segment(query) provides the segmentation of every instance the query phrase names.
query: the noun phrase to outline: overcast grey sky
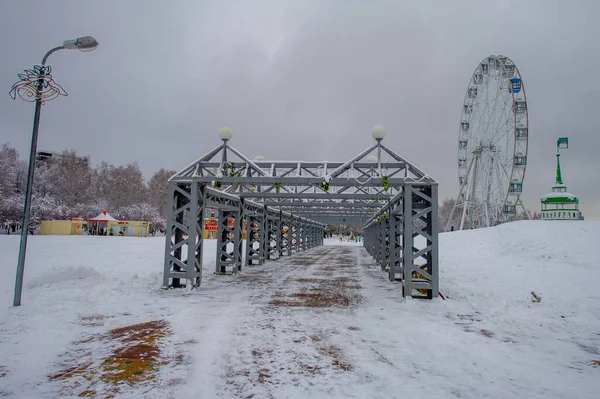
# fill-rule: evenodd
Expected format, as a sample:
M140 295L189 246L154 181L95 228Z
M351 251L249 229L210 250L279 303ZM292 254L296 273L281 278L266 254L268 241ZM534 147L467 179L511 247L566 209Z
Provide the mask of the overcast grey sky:
M10 99L8 92L21 70L39 62L46 51L66 39L92 34L101 44L94 52L60 51L50 57L54 80L70 93L43 106L38 149L57 151L69 148L90 156L94 165L104 160L115 165L137 161L147 178L160 167L180 169L219 144L216 136L221 125L233 128L232 144L250 157L261 155L268 159L345 160L371 144L370 128L381 123L388 128L385 143L440 181L440 198L453 197L457 195L457 145L460 114L467 85L477 64L490 54L503 54L513 59L522 74L527 94L530 126L529 157L523 198L528 208L539 211L539 197L548 191L554 180L556 137L569 136L570 148L563 153L563 177L570 191L580 196L582 210L587 219L600 219L600 119L600 78L594 74L599 70L600 1L399 1L148 1L4 1L0 2L0 86L6 90L0 97L0 142L9 142L26 158L30 144L33 104Z

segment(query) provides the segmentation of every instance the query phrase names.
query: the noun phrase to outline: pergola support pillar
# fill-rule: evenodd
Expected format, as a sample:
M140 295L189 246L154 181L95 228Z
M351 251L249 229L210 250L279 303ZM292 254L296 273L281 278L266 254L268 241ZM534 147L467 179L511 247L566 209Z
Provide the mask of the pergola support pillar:
M203 187L196 182L192 182L187 184L170 182L168 186L168 206L165 257L163 280L163 287L181 287L181 278L187 281L186 286L193 288L199 287L201 282L202 268L203 230L204 192ZM184 245L186 252L184 256Z

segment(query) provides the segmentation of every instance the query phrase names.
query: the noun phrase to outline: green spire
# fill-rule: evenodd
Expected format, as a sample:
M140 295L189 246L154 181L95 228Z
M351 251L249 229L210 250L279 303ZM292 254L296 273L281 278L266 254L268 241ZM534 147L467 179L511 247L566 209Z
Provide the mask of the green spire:
M560 154L557 150L557 155L556 153L557 159L557 163L556 180L556 184L563 184L561 172L560 163Z

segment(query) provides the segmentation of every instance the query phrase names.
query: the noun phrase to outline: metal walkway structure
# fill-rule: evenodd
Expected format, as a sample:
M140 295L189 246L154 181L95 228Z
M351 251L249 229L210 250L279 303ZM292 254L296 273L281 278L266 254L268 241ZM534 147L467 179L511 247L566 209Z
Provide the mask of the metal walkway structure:
M219 136L223 143L173 176L168 183L168 208L163 287L199 287L202 281L203 227L205 210L216 210L218 223L217 238L216 273L239 273L243 265L259 265L268 260L276 260L323 244L326 224L363 225L364 246L388 274L390 281L401 281L403 296L434 298L438 296L438 183L433 178L384 145L385 129L379 125L372 132L375 143L346 162L268 161L259 158L251 160L229 144L232 134L228 128L221 129ZM243 257L243 222L247 225L247 243Z

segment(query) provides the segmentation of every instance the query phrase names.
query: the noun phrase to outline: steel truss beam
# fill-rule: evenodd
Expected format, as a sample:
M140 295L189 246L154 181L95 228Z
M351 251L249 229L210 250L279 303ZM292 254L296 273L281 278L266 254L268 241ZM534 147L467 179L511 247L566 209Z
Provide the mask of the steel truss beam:
M225 142L172 177L169 182L167 229L163 285L167 287L189 286L193 288L200 286L202 274L203 224L205 208L215 209L218 213L216 273L239 273L244 265L260 265L269 260L276 260L323 244L325 223L363 224L365 247L392 281L401 281L403 296L437 297L439 291L438 280L437 181L379 141L346 162L253 161ZM247 226L246 250L243 254L243 238L244 221ZM367 155L377 152L377 161L368 161ZM393 161L382 161L381 153L386 154Z

